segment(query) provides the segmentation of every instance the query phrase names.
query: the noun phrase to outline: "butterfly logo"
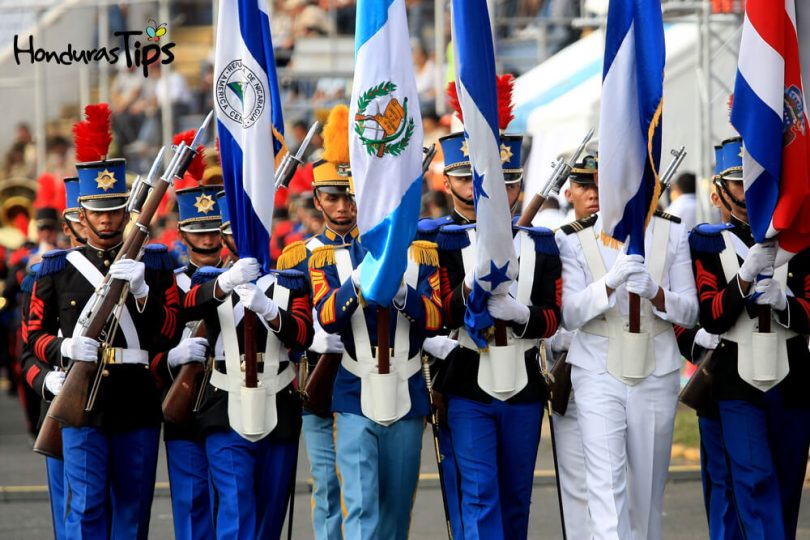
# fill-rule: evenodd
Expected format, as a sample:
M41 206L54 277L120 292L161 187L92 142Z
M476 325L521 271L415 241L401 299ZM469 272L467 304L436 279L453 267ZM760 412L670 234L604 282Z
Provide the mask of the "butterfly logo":
M159 24L153 19L149 19L148 21L150 24L146 28L147 39L150 41L154 40L155 42L159 42L160 38L166 34L167 30L167 23L163 23Z

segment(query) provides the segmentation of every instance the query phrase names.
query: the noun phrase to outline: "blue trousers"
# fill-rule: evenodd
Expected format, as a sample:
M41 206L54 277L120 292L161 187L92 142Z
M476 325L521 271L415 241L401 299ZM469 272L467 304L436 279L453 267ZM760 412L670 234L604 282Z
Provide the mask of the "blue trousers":
M340 540L342 536L342 515L340 497L340 483L337 475L334 436L334 417L323 418L313 414L305 414L303 418L303 436L310 464L310 472L313 480L312 505L311 519L312 519L315 540Z
M46 467L48 486L55 540L62 540L66 538L65 531L65 510L64 487L64 461L49 457L46 457Z
M344 538L355 540L381 539L390 540L407 540L410 521L410 516L418 480L422 435L425 424L424 418L418 417L399 420L386 427L378 424L360 415L348 413L336 413L336 446L338 470L345 509L344 520Z
M742 529L747 539L794 538L796 531L800 501L810 439L810 411L803 409L793 409L785 407L778 387L765 394L766 407L758 407L748 402L734 400L720 401L719 406L724 441L729 458L735 500Z
M461 507L460 481L456 461L453 450L452 439L450 431L447 427L440 427L439 432L439 447L442 457L442 468L445 494L447 501L449 516L453 538L464 538Z
M151 507L154 490L160 428L147 428L112 434L104 433L99 429L90 427L74 428L65 426L62 430L65 479L65 531L68 539L146 539L148 535Z
M176 540L205 540L213 537L214 533L210 492L211 491L206 453L204 444L187 440L170 440L165 442L172 504L174 532Z
M698 417L701 445L701 470L703 485L704 502L706 510L711 540L742 540L743 536L739 524L736 505L734 499L731 475L722 432L721 421L705 417Z
M543 412L542 403L511 404L495 400L487 404L450 395L448 402L448 423L450 427L454 452L461 480L461 503L464 539L515 539L527 537L534 468L538 450Z
M214 523L217 539L278 539L281 533L289 497L290 483L294 473L298 447L297 440L288 442L271 442L268 437L255 442L248 441L230 429L210 433L206 439L205 444L213 488L218 502Z

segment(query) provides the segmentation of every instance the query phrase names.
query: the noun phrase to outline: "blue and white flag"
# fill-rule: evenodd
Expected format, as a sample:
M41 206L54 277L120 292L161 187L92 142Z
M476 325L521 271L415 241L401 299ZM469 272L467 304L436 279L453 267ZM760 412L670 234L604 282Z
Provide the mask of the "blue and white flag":
M646 226L656 206L660 190L658 177L661 149L661 121L665 56L665 44L660 0L611 0L608 13L599 132L599 189L600 211L604 234L622 243L629 239L627 253L644 255L644 238Z
M228 209L232 217L231 224L240 257L256 257L267 272L270 268L270 239L275 193L274 177L275 159L283 133L283 120L270 29L269 0L220 0L215 49L216 55L214 93L221 158Z
M405 0L359 0L357 4L355 59L356 68L350 112L350 152L352 173L358 211L358 227L363 247L367 250L361 273L361 292L366 301L379 306L388 306L399 288L407 263L408 249L415 236L420 209L422 185L422 153L423 133L406 17Z
M488 347L483 331L494 324L487 310L487 300L491 294L506 294L517 272L518 266L513 244L511 213L507 197L502 166L494 49L486 0L452 0L452 36L456 78L456 87L464 122L465 134L473 175L473 189L477 226L477 242L474 286L468 299L464 322L469 334L482 349Z

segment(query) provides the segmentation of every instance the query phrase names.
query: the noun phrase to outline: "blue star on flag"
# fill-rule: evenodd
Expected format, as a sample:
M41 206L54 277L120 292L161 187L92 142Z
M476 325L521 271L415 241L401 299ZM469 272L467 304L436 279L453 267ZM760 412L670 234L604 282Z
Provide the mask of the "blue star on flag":
M476 202L478 197L490 198L486 192L483 187L484 176L479 174L473 170L473 178L472 180L474 188L474 194L478 195L476 196Z
M491 290L495 290L500 284L510 281L510 279L507 275L508 266L510 261L506 261L502 267L497 266L494 261L490 261L490 273L479 280L489 282Z

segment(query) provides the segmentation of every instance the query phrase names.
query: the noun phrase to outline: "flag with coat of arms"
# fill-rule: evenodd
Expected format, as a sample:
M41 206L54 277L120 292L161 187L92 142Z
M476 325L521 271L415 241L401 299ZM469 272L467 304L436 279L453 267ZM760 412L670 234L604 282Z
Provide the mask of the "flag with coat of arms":
M743 180L748 217L754 238L758 242L778 236L779 247L794 254L810 246L810 137L802 82L795 5L795 1L748 0L744 19L731 116L732 123L743 138Z
M270 268L270 238L275 195L274 175L276 156L283 151L283 119L271 36L268 0L220 0L215 49L214 94L224 185L234 238L241 257L255 257L267 272Z
M407 265L408 248L415 237L421 202L422 182L422 151L423 135L419 102L412 62L406 14L405 0L358 0L357 5L355 56L355 72L350 109L350 158L358 211L357 220L361 243L367 252L361 267L361 292L366 301L377 306L388 306L398 290Z
M513 242L511 212L507 196L502 165L494 49L489 15L486 0L453 0L451 24L457 95L464 120L465 137L471 163L474 201L476 212L476 257L472 290L468 298L465 316L465 325L470 336L482 350L488 347L484 331L495 323L487 310L487 300L493 294L508 294L509 287L516 276L518 265Z
M644 255L644 242L646 227L656 207L660 192L658 173L660 164L665 46L663 23L660 0L610 0L608 14L600 112L599 141L599 192L600 212L604 235L619 242L627 242L627 254Z

